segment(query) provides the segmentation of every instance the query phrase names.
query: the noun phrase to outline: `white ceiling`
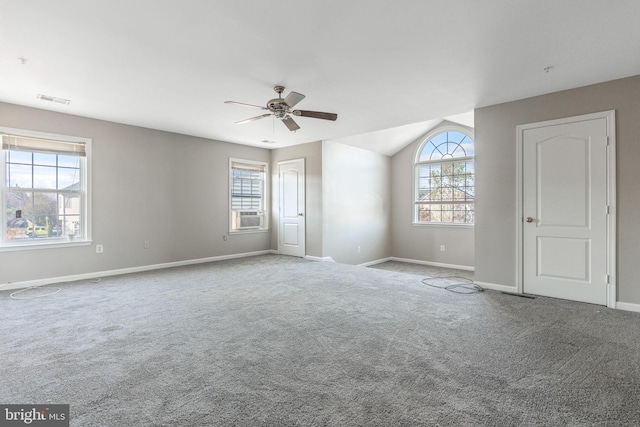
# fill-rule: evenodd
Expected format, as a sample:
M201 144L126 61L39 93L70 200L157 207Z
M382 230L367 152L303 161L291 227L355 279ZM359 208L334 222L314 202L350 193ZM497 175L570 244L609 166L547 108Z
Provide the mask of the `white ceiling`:
M243 144L272 148L329 139L392 154L446 117L466 113L479 107L609 80L640 74L640 2L636 0L603 1L599 0L336 0L222 1L200 0L32 0L26 1L0 0L0 101ZM234 122L261 114L261 110L225 104L225 99L262 105L275 96L272 87L278 83L307 96L296 108L338 113L337 122L296 117L301 129L293 133L272 117L238 126ZM72 100L69 106L36 99L38 93ZM277 141L267 145L262 140Z

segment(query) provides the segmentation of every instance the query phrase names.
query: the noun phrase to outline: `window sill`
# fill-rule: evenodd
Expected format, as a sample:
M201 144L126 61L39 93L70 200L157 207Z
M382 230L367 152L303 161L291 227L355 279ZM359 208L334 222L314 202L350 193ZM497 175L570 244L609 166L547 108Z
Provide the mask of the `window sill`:
M56 241L40 242L18 243L11 243L0 246L0 252L20 251L27 250L48 249L72 247L84 246L88 246L92 244L92 240L76 240L72 241L64 240L54 240Z
M264 229L257 229L237 230L229 230L229 235L249 234L262 233L268 232L270 230L266 228Z
M431 227L454 228L468 228L472 229L476 226L473 224L449 223L415 223L415 222L411 225L418 227Z

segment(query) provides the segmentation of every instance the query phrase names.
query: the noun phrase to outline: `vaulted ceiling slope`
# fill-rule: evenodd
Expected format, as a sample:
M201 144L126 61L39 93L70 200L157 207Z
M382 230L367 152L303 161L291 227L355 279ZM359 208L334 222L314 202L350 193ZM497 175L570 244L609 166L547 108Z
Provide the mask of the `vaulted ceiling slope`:
M567 0L559 1L503 0L402 0L244 1L174 0L32 0L28 1L0 0L0 101L231 142L272 148L326 139L349 141L350 137L391 128L442 119L488 105L624 77L640 74L640 1ZM294 133L271 117L237 126L234 122L261 114L260 110L223 103L227 100L263 105L274 96L273 86L277 84L307 96L296 108L338 113L337 122L301 117L295 119L302 128ZM37 99L38 93L71 100L69 106Z

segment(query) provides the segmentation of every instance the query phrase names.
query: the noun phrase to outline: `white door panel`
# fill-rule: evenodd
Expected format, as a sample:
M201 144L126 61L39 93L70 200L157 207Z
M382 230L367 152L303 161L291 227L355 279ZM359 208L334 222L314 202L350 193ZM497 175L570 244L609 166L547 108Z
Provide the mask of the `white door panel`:
M278 251L283 254L301 257L305 257L305 182L304 159L298 159L289 161L279 162L278 169L280 188L278 243Z
M286 246L299 246L299 225L296 223L283 223L283 234L282 243Z
M537 252L538 256L537 269L537 276L540 277L554 279L564 279L589 283L590 281L590 274L589 263L591 243L590 239L580 238L566 238L548 237L540 236L537 240ZM560 264L558 260L564 260Z
M528 219L523 223L523 289L528 293L607 305L607 121L604 117L561 124L525 129L522 138L523 170L523 216Z

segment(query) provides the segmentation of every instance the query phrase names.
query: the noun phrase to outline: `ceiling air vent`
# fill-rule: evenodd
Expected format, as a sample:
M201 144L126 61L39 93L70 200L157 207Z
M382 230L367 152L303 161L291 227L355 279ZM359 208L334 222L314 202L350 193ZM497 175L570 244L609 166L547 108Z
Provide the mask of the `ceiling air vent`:
M46 100L44 101L49 101L66 105L70 105L70 100L51 96L42 94L38 94L37 97L39 99Z

